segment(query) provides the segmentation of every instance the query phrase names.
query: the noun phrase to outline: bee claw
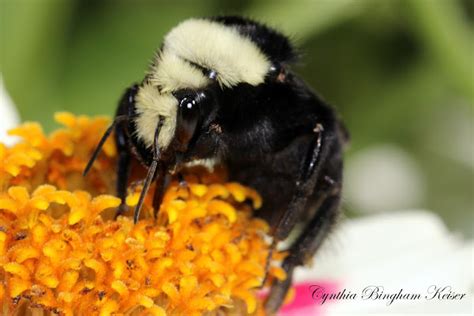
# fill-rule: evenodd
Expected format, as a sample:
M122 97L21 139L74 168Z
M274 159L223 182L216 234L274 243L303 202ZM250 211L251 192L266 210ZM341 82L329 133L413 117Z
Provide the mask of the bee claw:
M123 214L127 211L128 207L123 201L117 208L114 218L115 219L117 219L117 217Z
M176 191L178 191L182 189L186 189L188 196L191 194L190 188L188 182L185 180L183 175L181 174L183 173L179 173L177 174L178 180L178 186L176 189Z

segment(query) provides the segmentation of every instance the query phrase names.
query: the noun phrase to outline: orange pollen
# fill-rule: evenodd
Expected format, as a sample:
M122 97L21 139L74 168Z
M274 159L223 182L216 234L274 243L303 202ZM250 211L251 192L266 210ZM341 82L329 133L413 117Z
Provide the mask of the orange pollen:
M58 313L64 315L109 315L113 313L163 315L215 315L225 313L262 314L262 303L257 293L264 277L269 244L266 237L270 229L263 220L252 217L252 209L245 201L249 200L255 209L263 204L258 192L239 184L226 182L223 168L210 173L198 167L185 171L186 187L179 186L178 181L172 181L166 192L157 219L153 218L152 187L145 200L142 219L134 226L131 215L141 189L142 166L135 166L126 202L130 209L124 216L112 219L121 200L115 196L116 148L110 137L87 177L82 176L83 169L110 120L104 117L91 118L59 112L55 117L64 127L47 136L38 123L26 123L10 132L22 138L10 148L0 143L0 305L4 314L22 315L28 311L38 314ZM283 257L282 253L275 252L269 278L285 279L285 273L276 265Z

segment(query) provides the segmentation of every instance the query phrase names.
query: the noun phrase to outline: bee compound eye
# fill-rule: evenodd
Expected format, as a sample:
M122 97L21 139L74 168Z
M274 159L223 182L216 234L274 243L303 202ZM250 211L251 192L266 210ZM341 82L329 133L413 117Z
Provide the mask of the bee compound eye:
M177 128L177 137L180 143L187 146L187 145L194 134L199 120L200 113L198 103L195 98L189 97L183 97L180 102L179 106Z
M187 121L196 120L199 115L199 105L195 98L189 97L183 97L185 98L181 99L179 109L180 115L182 119Z
M195 109L196 107L196 101L194 98L184 97L180 102L180 107L182 111L191 111Z

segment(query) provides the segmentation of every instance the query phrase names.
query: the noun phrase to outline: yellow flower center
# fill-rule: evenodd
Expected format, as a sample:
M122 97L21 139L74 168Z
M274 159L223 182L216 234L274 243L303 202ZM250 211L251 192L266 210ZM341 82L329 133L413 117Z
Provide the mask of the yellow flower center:
M55 312L66 315L109 315L114 313L164 315L196 315L238 311L250 314L263 312L256 292L264 278L266 261L269 245L264 238L269 229L264 221L252 217L252 211L245 201L250 200L256 209L263 203L258 193L237 183L226 183L222 172L207 173L197 168L186 172L187 188L173 181L165 194L157 219L153 219L152 196L146 196L144 218L134 225L129 213L113 221L113 216L120 200L114 196L115 162L116 151L112 141L107 141L101 154L87 177L83 178L81 173L100 136L108 123L108 118L91 118L62 113L55 118L66 127L46 136L38 124L26 123L11 132L22 137L21 141L9 148L0 143L0 299L3 313L23 314L28 309L38 312ZM137 203L140 185L132 184L126 202L132 208ZM271 277L285 278L284 271L275 266L270 269ZM285 254L276 252L273 259L279 262Z

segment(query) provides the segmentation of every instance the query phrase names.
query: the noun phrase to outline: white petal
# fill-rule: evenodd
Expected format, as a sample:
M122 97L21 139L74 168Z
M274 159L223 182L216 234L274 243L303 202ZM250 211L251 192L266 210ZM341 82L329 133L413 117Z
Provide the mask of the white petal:
M348 313L352 315L359 313L374 312L378 315L386 315L435 312L439 315L455 313L471 313L473 276L472 257L474 246L472 241L467 242L448 231L441 220L432 213L424 211L403 211L371 216L344 222L315 257L313 266L308 269L299 268L295 275L295 282L325 280L335 280L340 282L342 289L358 294L358 298L353 300L335 300L326 305L327 315L337 315L341 313ZM422 299L414 301L398 300L387 306L388 300L364 300L360 298L362 290L369 285L383 286L385 294L398 293L401 288L404 293L421 293ZM453 291L467 294L463 300L426 300L427 290L432 284L440 287L451 286Z
M3 80L0 75L0 116L1 120L0 129L0 142L4 143L8 145L16 141L14 137L7 135L7 131L12 128L16 126L19 122L19 116L17 111L3 84Z
M423 199L425 188L424 180L416 161L412 155L396 145L376 145L360 151L348 160L345 168L344 193L348 203L353 206L356 211L367 213L373 213L411 208L417 207Z

